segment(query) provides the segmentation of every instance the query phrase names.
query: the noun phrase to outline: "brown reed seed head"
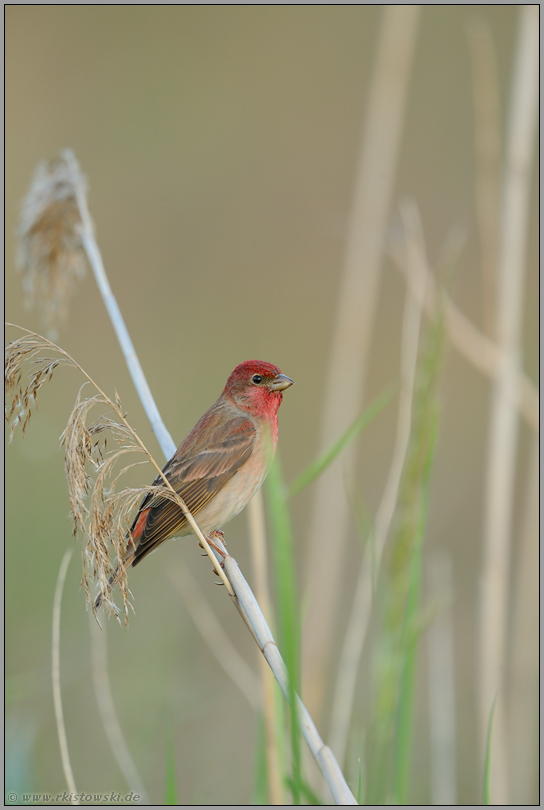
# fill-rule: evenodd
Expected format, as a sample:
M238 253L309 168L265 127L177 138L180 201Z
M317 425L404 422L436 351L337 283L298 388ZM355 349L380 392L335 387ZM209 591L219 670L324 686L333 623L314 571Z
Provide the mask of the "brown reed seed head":
M68 300L75 281L83 277L86 267L81 235L82 222L77 197L78 193L86 196L86 181L72 152L65 149L57 158L39 165L35 173L28 193L23 202L18 233L17 264L22 274L26 302L27 306L39 305L42 320L49 333L53 333L58 322L66 318Z
M5 418L10 426L10 444L18 426L21 424L23 435L32 413L33 407L37 405L38 393L44 383L50 380L56 368L68 361L64 358L36 357L45 347L43 341L39 336L28 335L9 344L5 351ZM33 367L23 386L23 366L24 362L31 362Z
M108 581L120 566L119 584L126 625L130 606L126 572L123 564L132 514L140 501L149 493L161 498L178 497L158 485L135 488L123 487L123 475L135 465L148 462L149 456L125 418L119 397L108 398L69 355L49 340L34 333L29 333L7 345L5 356L6 419L10 425L12 438L19 425L25 431L42 386L50 379L58 366L63 365L78 369L87 380L80 389L60 440L64 448L66 477L74 535L85 535L82 582L88 602L95 602L90 590L94 579L105 596L103 603L119 619L119 610L115 607L108 590ZM83 396L89 384L99 391L93 396Z

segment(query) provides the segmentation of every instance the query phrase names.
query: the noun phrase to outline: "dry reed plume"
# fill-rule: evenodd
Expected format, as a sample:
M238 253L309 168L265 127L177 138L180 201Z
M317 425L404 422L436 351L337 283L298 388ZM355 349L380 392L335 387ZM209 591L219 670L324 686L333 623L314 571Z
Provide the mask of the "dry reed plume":
M55 323L66 318L68 299L75 282L84 276L86 267L81 234L81 217L78 205L71 153L66 149L58 157L39 165L35 173L28 193L23 203L18 235L19 239L17 262L22 275L27 306L39 305L44 326L52 337L55 333ZM86 183L76 163L78 182L85 189Z
M97 581L102 592L107 593L109 580L119 564L121 568L119 582L126 624L128 620L129 596L126 574L122 562L131 513L143 497L150 492L181 503L180 498L161 483L160 470L143 444L126 420L119 396L113 400L108 397L70 355L51 341L35 333L25 330L25 335L6 346L5 383L7 399L6 418L10 424L11 438L19 425L24 433L37 400L40 388L60 365L73 367L83 374L85 382L79 391L61 439L65 454L65 466L74 536L81 532L86 538L83 560L83 583L87 602L91 599L90 588L93 579ZM153 485L135 488L122 487L123 474L136 465L150 461L160 474ZM98 392L86 398L82 395L88 383ZM107 598L109 609L117 615L118 611L111 599ZM33 367L25 380L23 367L29 363ZM60 355L55 359L42 353ZM98 408L101 412L96 418L92 417Z

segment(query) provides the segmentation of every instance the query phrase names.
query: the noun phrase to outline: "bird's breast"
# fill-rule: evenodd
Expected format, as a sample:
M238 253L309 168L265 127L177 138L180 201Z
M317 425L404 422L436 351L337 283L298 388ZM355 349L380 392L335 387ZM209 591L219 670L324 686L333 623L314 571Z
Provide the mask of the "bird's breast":
M267 474L273 454L274 448L267 448L265 443L257 441L253 452L247 462L242 466L213 498L196 516L197 521L203 533L207 534L214 529L220 529L241 511L260 488Z

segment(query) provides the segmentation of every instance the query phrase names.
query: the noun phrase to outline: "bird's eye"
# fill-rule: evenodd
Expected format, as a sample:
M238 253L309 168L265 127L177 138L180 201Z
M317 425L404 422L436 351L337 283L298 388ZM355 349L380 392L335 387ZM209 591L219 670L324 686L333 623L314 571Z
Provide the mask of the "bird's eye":
M252 381L255 385L259 385L262 381L262 376L257 374L256 374L252 376Z

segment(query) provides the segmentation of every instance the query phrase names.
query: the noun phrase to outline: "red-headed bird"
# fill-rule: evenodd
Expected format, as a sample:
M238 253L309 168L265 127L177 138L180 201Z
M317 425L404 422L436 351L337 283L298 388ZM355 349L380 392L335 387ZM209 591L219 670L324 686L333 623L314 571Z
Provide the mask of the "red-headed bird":
M200 419L162 470L165 477L184 502L205 536L218 530L242 510L261 486L266 476L277 445L278 433L277 413L283 397L283 391L293 384L293 380L280 372L277 367L267 362L252 360L239 364L230 375L221 396ZM193 531L180 507L170 499L149 493L143 500L129 533L122 566L126 570L136 565L169 538L189 535ZM118 583L121 573L119 566L109 582L108 592ZM98 610L105 595L100 593L93 606ZM154 487L164 485L164 480L158 475L153 482Z

